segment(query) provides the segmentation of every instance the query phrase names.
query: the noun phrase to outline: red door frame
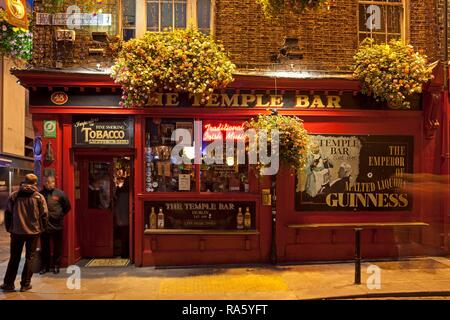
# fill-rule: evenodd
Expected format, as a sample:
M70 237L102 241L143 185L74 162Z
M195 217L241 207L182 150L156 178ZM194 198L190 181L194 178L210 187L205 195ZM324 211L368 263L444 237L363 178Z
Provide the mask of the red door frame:
M130 220L129 229L129 257L132 263L136 263L137 256L139 252L136 247L136 243L140 240L135 238L135 218L138 207L134 205L135 199L135 184L137 179L136 172L136 150L132 148L72 148L75 162L81 159L97 159L119 157L127 156L130 157L130 170L131 174L130 185L130 209L129 222ZM76 212L78 223L82 223L81 218L81 212ZM78 232L77 226L73 228Z

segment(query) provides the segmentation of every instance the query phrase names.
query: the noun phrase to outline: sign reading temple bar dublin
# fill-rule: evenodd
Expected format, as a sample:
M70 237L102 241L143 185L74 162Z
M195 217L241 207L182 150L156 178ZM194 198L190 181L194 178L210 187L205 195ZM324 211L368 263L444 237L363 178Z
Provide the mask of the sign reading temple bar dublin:
M406 211L412 209L412 195L406 189L405 173L413 173L413 136L334 135L312 135L310 149L306 166L297 176L295 194L296 211Z
M128 117L117 118L99 117L75 117L73 121L73 147L133 147L133 135L134 131L133 124L133 119Z
M145 220L149 228L168 229L191 229L214 230L235 230L239 231L246 230L253 230L256 228L255 217L255 202L249 201L228 201L168 201L167 202L151 201L145 202ZM160 223L152 223L152 214L154 219L160 219Z

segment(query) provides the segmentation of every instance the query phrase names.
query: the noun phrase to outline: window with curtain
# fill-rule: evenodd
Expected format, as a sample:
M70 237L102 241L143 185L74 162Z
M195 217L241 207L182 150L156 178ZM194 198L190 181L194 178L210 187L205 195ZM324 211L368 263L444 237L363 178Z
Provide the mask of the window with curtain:
M387 42L393 39L403 39L405 36L405 21L406 17L405 12L405 0L359 0L359 17L358 36L360 42L368 37L375 39L378 42Z

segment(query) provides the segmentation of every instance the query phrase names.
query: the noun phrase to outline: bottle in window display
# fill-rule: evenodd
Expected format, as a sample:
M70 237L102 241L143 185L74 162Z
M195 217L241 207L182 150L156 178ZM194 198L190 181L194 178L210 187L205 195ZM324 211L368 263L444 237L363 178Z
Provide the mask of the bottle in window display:
M251 229L251 216L250 212L249 207L246 207L246 211L244 217L244 228L247 229Z
M240 230L244 229L244 216L242 212L242 208L240 207L239 206L237 217L237 229Z
M160 207L159 212L157 216L157 228L160 229L164 229L165 225L164 227L164 214L162 208L161 209Z
M151 208L150 221L150 229L157 229L157 217L155 212L154 207Z

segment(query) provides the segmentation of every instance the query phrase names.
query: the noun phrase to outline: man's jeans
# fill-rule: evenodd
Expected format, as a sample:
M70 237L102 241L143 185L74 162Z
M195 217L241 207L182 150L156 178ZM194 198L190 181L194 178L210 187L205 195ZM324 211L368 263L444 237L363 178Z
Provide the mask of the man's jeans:
M39 235L23 235L11 234L10 253L10 258L4 280L4 284L14 287L14 283L17 274L23 248L24 244L26 248L26 258L25 263L22 274L20 286L25 287L30 285L33 273L32 269L34 256L36 251Z

